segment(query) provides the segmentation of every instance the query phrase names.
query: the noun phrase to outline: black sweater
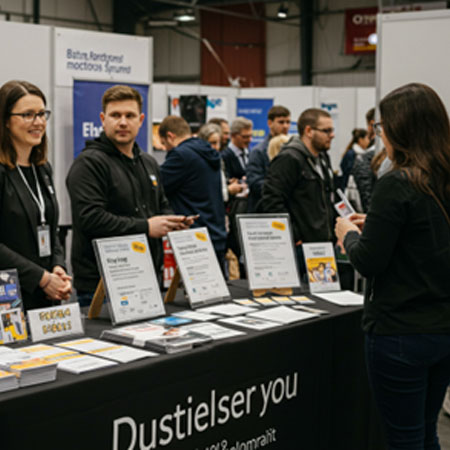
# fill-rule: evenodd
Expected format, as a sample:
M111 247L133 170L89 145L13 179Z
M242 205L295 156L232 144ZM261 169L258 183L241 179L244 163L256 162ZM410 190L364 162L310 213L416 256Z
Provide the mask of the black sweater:
M408 180L406 174L399 171L393 171L383 176L377 183L374 190L370 207L362 235L352 231L345 236L344 245L352 265L364 276L368 277L363 320L363 327L365 331L384 335L422 333L450 333L450 228L441 210L433 198L418 191ZM450 212L450 202L446 202L445 209Z
M141 151L136 143L133 149L133 160L120 152L103 133L96 140L87 142L86 147L74 162L67 177L66 182L71 201L73 228L72 253L72 264L74 275L74 285L77 290L86 291L94 291L100 279L92 243L92 239L143 233L148 236L149 228L147 219L156 215L173 214L164 193L158 166L153 157ZM162 264L162 249L161 240L149 238L150 250L157 275L160 271Z

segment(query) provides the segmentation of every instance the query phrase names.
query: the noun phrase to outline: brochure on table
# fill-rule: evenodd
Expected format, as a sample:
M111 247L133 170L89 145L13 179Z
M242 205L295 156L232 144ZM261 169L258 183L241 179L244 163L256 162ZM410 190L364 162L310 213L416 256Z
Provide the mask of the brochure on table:
M308 275L309 287L311 293L323 292L340 291L341 289L339 280L337 266L333 246L331 242L323 242L319 243L308 243L302 244L305 261Z
M27 330L22 305L21 293L18 273L16 269L0 270L0 344L5 344L28 339Z
M93 240L98 264L103 280L111 318L113 324L125 323L164 315L165 311L146 236L141 234Z
M299 287L300 283L289 218L288 214L273 215L269 214L245 214L236 216L248 275L249 286L250 290L262 289Z
M212 245L208 231L205 227L167 233L175 256L189 300L192 309L207 304L221 302L225 300L232 299L225 281Z
M71 303L45 308L35 309L28 311L28 317L31 335L33 342L43 341L57 338L85 334L81 317L79 302Z

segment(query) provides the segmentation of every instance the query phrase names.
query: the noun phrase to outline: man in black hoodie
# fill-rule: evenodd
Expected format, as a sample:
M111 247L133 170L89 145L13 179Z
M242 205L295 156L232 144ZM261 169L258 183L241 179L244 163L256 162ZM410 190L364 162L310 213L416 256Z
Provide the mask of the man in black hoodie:
M74 276L74 283L81 307L89 305L100 277L91 240L98 238L144 233L149 237L150 252L152 256L156 272L160 276L163 260L161 240L169 231L187 228L193 222L185 217L173 215L160 182L160 175L157 163L153 157L143 152L134 141L145 118L142 112L142 98L138 91L128 86L116 85L106 91L103 96L100 116L104 129L99 138L87 142L85 148L71 166L66 181L71 201L73 228L72 253L71 258Z
M160 140L168 153L165 161L161 167L161 174L163 186L171 206L176 213L188 216L200 215L195 221L194 227L207 227L219 262L224 271L226 244L225 211L222 193L221 170L220 154L215 150L204 140L192 137L189 125L183 118L175 116L168 116L161 123L159 129Z

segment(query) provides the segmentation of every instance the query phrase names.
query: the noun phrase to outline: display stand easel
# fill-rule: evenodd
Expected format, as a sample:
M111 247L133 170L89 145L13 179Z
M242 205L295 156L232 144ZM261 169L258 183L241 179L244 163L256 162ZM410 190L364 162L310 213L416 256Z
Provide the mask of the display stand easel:
M178 288L181 283L181 277L180 272L178 266L177 266L169 287L165 295L164 299L164 303L173 303Z
M256 289L252 290L253 297L256 298L261 297L266 294L268 293L272 293L283 296L288 296L293 294L293 289L291 288L273 288L269 289Z
M105 297L105 289L104 285L103 278L101 278L98 284L90 305L88 313L88 319L95 319L100 315L104 301Z

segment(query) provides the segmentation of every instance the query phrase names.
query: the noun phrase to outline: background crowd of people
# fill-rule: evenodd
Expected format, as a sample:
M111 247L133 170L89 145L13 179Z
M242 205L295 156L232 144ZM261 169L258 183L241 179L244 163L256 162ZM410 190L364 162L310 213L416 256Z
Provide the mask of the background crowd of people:
M367 113L367 130L355 129L343 156L339 173L333 171L328 153L335 133L333 120L328 112L313 107L302 112L297 122L298 135L287 136L291 121L289 109L279 105L270 108L267 119L269 133L261 143L250 151L253 123L242 116L230 122L217 118L204 125L195 137L183 117L167 116L160 125L159 134L168 156L161 166L135 143L144 119L141 95L132 87L116 85L105 91L99 111L104 130L98 138L88 142L67 173L66 185L70 196L73 223L72 260L75 287L80 304L89 305L100 278L92 245L92 239L138 233L147 234L156 273L162 275L162 237L173 231L206 226L224 274L228 277L233 253L239 268L235 276L246 277L235 218L240 213L289 213L300 272L307 279L301 244L309 242L335 242L344 250L352 266L368 279L363 319L369 377L385 425L389 449L439 449L436 427L437 415L450 379L450 125L445 106L431 87L411 83L388 94L379 104L380 120L376 124L374 108ZM46 127L50 116L45 97L38 87L23 81L11 81L0 87L0 269L18 268L25 309L44 307L69 298L72 291L72 278L66 272L62 248L58 239L58 206L47 151ZM346 192L356 212L347 218L336 218L337 188ZM377 153L374 146L375 133L380 136L385 149ZM326 267L317 268L317 277L324 276Z

